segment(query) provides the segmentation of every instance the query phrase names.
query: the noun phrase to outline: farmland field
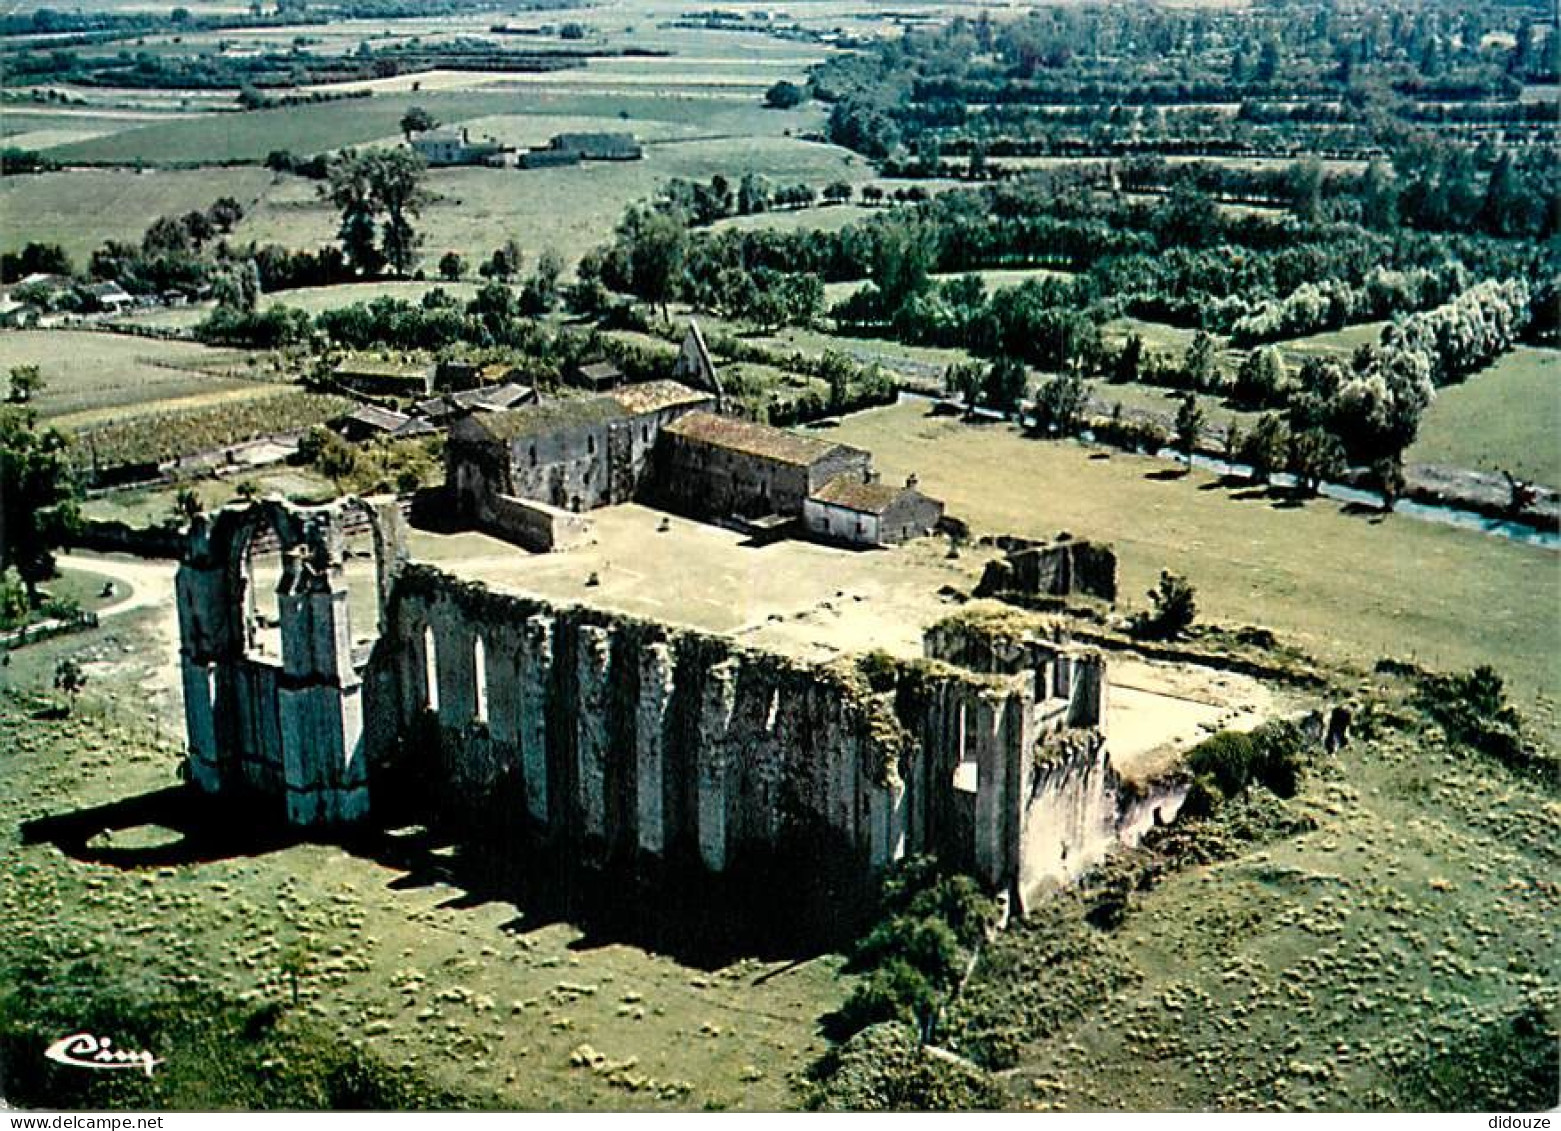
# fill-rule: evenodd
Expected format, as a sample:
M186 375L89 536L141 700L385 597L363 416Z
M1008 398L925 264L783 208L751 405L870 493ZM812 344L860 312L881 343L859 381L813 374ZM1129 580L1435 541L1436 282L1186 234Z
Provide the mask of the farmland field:
M1561 371L1561 356L1554 349L1518 349L1459 384L1441 389L1423 421L1419 438L1406 457L1413 462L1495 471L1505 469L1522 478L1553 486L1561 484Z
M249 399L274 393L283 385L249 378L252 363L245 353L216 350L192 343L148 340L101 332L48 330L0 333L0 373L20 365L37 364L47 385L35 404L43 417L66 428L122 419L125 415Z
M837 147L782 137L760 136L738 140L694 140L650 147L641 161L526 170L472 168L433 170L426 180L434 199L424 212L423 229L429 233L424 251L431 265L446 250L456 250L470 259L484 258L507 239L515 239L533 263L537 254L551 246L571 265L588 250L604 242L628 205L653 194L669 177L707 179L719 172L736 179L750 169L782 183L801 181L818 186L838 179L858 179L868 172L863 162ZM319 200L311 183L291 178L263 201L237 228L238 238L309 248L333 239L338 216L327 202Z
M138 242L148 225L159 217L206 209L221 196L233 196L248 210L270 190L274 176L261 168L182 170L75 170L0 179L0 250L12 251L33 240L62 245L78 269L84 269L92 251L109 239Z

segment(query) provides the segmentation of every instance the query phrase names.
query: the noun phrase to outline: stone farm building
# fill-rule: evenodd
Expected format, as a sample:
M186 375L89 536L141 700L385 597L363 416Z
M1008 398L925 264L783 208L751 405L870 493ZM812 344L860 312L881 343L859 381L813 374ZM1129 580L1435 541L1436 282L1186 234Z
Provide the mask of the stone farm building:
M443 167L476 165L487 166L502 166L508 161L508 150L494 139L487 138L472 142L468 129L463 128L428 131L415 137L411 143L412 148L424 158L430 167Z
M510 411L472 415L451 426L447 448L447 481L460 519L535 549L552 549L557 542L550 530L579 529L562 517L637 498L662 429L685 412L711 404L710 395L667 380L622 387L602 396L526 405Z
M804 522L809 533L821 539L867 546L896 544L932 533L943 519L943 503L920 492L914 475L901 487L884 483L875 476L861 479L841 475L812 492L804 503Z
M672 510L718 517L801 516L806 498L839 476L862 481L870 471L871 455L864 450L701 410L687 414L670 426L658 457L656 497Z
M749 520L770 534L795 525L824 539L858 545L887 545L933 532L942 518L942 504L907 485L899 489L878 483L870 453L855 447L718 414L712 394L671 380L662 380L618 387L600 395L523 405L513 410L473 414L453 423L448 433L446 481L452 496L451 518L536 550L555 549L584 537L588 529L578 516L599 508L638 500L705 521Z

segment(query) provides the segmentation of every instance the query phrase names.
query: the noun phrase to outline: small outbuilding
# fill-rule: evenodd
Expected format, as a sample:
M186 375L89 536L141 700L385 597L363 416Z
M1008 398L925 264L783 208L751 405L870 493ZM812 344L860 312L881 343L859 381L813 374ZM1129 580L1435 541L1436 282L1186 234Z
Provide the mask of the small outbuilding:
M943 516L945 504L920 492L914 475L902 486L887 484L872 475L865 478L837 476L812 493L804 502L804 526L813 537L859 546L888 546L933 533Z

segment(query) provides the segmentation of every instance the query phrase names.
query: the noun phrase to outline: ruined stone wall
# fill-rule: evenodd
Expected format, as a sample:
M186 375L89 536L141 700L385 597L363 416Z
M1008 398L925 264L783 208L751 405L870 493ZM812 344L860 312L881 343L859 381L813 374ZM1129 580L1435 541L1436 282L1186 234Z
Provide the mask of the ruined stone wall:
M1102 727L1106 713L1109 685L1104 657L1095 651L1058 640L1043 639L1031 626L1008 626L998 618L974 621L955 617L929 628L923 637L926 656L982 673L1027 675L1033 682L1033 692L1043 729Z
M1104 738L1098 731L1072 731L1054 736L1040 747L1025 787L1018 846L1016 889L1022 906L1031 906L1049 890L1073 881L1119 846L1136 844L1157 823L1174 821L1186 796L1186 780L1174 775L1142 787L1125 787L1112 765Z
M445 784L441 807L454 806L484 820L523 820L549 835L578 842L589 856L682 857L719 873L738 861L782 854L848 853L868 876L909 852L934 851L969 861L983 878L998 886L1013 876L1019 782L1033 737L1029 690L1024 680L996 679L927 664L912 693L874 695L851 665L818 665L742 648L729 640L587 608L562 607L461 582L425 565L402 572L380 656L395 674L401 733L424 733L419 720L434 718L439 741L411 748L380 735L370 756L388 771L407 772L407 759L437 759L422 775ZM985 781L970 821L960 822L948 783L962 756L981 763Z
M490 494L483 501L477 525L490 533L535 552L544 553L583 545L590 541L592 526L589 517L542 503L502 494Z
M1092 542L1068 540L1044 545L1011 539L1005 560L990 563L976 591L977 596L1046 597L1088 596L1115 603L1118 591L1116 555L1110 546Z

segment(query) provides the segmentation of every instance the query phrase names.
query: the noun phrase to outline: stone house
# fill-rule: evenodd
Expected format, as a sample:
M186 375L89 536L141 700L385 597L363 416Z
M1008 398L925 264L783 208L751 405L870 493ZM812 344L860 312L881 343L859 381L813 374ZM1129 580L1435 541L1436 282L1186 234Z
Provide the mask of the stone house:
M667 380L622 387L605 396L530 404L508 411L470 415L451 426L446 452L447 482L459 518L508 537L520 533L503 516L524 502L538 503L568 514L631 501L638 494L652 463L652 453L663 430L681 415L710 404L708 395Z
M914 475L902 486L887 485L875 476L864 480L842 476L829 481L804 501L804 526L815 537L863 547L893 545L932 533L943 517L944 503L919 492Z
M657 460L656 497L671 509L701 517L761 517L769 515L801 517L806 499L838 476L865 480L872 458L865 450L705 411L688 413L665 429Z
M508 158L506 148L490 137L473 143L466 128L428 131L415 137L411 143L412 148L423 157L431 168L470 165L503 166Z

